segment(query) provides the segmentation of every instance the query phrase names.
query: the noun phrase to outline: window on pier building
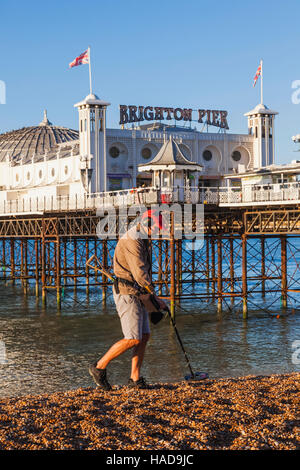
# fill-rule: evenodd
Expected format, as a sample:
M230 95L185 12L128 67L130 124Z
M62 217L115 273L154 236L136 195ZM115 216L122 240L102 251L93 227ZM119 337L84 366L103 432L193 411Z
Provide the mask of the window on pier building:
M209 150L205 150L203 153L203 159L206 161L210 161L212 158L212 152Z
M237 162L241 160L241 154L240 152L236 150L236 152L235 150L232 154L232 159Z
M95 128L95 111L93 108L90 112L90 131L93 132L94 132Z

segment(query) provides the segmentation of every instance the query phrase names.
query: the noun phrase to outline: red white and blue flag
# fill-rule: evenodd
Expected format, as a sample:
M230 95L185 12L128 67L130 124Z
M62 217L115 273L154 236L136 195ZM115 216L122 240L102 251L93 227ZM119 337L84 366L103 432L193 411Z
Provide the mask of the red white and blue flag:
M81 54L77 57L70 63L69 62L69 66L70 68L83 64L89 64L89 50L87 50Z
M261 64L260 64L256 72L254 79L253 87L255 86L259 76L261 75Z

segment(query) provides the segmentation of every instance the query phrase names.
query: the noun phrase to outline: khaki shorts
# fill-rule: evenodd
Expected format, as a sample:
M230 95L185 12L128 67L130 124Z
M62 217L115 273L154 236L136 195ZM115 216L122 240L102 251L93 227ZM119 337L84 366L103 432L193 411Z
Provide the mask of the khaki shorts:
M144 334L150 334L149 316L141 301L133 295L116 294L114 287L113 290L113 295L117 310L121 323L122 331L125 339L137 339L141 340Z

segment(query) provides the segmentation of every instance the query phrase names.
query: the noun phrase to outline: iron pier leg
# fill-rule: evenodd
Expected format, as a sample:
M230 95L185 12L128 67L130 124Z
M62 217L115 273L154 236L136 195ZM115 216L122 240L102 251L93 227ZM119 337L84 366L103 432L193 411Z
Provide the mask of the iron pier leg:
M212 287L212 297L213 303L215 300L215 284L216 280L215 271L215 238L213 237L211 237L211 269Z
M39 296L39 248L38 246L39 240L37 239L34 240L35 250L35 293L37 300Z
M282 307L285 309L287 306L287 240L285 235L284 235L282 236L281 237L281 286L282 297L281 295L282 303Z
M175 281L176 283L175 274L175 250L174 229L174 212L171 212L171 224L170 245L170 307L171 315L174 320L175 317Z
M246 319L248 316L247 294L247 238L245 234L243 234L242 237L242 281L243 301L243 319Z
M230 243L230 284L231 292L233 295L234 291L234 254L233 256L234 250L234 241L233 237L230 237L229 241ZM234 297L232 294L231 299L231 304L233 307L234 301Z
M222 239L220 235L219 234L217 241L218 261L218 278L217 282L218 286L218 302L217 309L218 313L221 313L222 311L222 262Z
M262 298L265 298L265 238L263 235L261 238L261 268L262 286Z

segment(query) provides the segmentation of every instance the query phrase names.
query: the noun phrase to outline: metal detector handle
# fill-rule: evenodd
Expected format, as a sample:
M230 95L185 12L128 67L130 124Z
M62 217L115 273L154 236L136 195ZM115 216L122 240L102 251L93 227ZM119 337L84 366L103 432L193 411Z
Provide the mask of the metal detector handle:
M111 273L107 270L103 268L101 264L95 254L93 255L92 255L86 263L86 265L95 270L100 272L110 279L111 281L115 281L115 279ZM97 263L98 263L98 266L95 266L91 265L91 261L95 258Z

